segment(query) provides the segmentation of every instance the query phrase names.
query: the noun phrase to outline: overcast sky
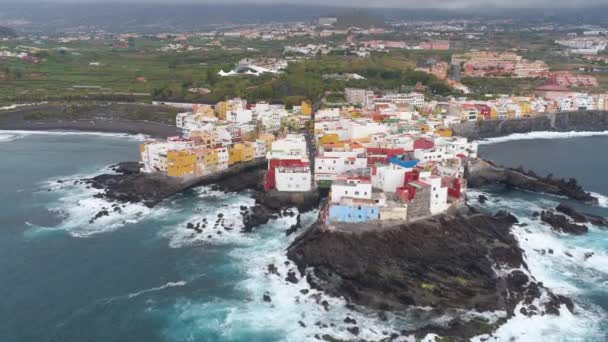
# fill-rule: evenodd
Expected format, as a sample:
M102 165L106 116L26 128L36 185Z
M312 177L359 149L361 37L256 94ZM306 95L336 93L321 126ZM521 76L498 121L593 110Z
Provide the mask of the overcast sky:
M0 3L39 2L64 2L81 3L98 3L111 2L118 3L123 2L146 3L162 3L166 4L177 3L195 3L210 4L215 3L222 4L239 3L290 4L316 4L332 6L379 7L412 8L437 8L441 9L464 8L470 7L475 8L498 8L502 7L513 8L537 8L541 7L546 8L569 7L588 7L602 5L608 5L608 0L164 0L166 1L158 0L0 0Z
M547 8L570 7L589 7L601 5L608 5L608 0L163 0L46 0L0 0L0 3L50 3L54 2L69 3L106 3L110 2L117 3L159 3L168 4L177 3L222 4L245 3L282 4L290 4L311 5L309 4L332 6L359 7L381 7L404 8L431 8L446 9L469 8Z

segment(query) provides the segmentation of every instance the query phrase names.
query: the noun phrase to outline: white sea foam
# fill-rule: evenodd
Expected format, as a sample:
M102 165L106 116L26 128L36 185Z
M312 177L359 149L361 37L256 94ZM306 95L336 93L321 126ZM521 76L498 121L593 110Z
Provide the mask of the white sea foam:
M558 203L552 197L539 195L528 198L526 193L515 197L502 197L499 202L495 202L491 194L479 191L467 190L472 203L493 210L505 209L515 213L520 223L511 230L525 252L524 256L530 272L536 280L540 281L554 293L563 294L575 300L576 304L575 314L571 314L565 307L561 308L559 316L550 315L536 316L530 318L519 313L519 306L515 311L515 316L502 326L491 336L480 336L475 341L490 337L489 341L506 341L515 339L521 341L605 341L605 332L600 324L606 320L606 313L592 303L588 303L584 298L586 290L604 292L608 287L608 256L604 250L595 250L590 248L588 239L598 239L591 234L606 234L594 228L586 236L576 237L555 233L551 228L537 220L531 218L531 212L553 207ZM476 199L479 194L487 195L488 199L482 206ZM594 256L587 257L592 251Z
M4 141L3 138L5 136L9 139L13 140L23 138L32 135L41 135L64 136L94 136L107 137L126 138L131 139L137 141L143 141L150 138L149 136L142 134L113 133L103 132L76 131L66 130L57 130L59 131L51 130L47 131L25 130L0 130L0 142Z
M241 206L251 207L256 203L251 197L234 193L227 194L220 191L215 191L207 187L195 188L196 198L188 198L188 202L180 212L173 211L173 215L179 218L179 222L169 225L160 232L161 236L168 239L170 247L177 248L205 243L222 244L246 243L251 241L252 235L242 233L243 224L241 212ZM202 230L201 234L187 227L189 223L198 226Z
M80 174L61 178L61 183L56 179L52 179L42 182L38 193L50 194L55 197L46 203L47 209L62 217L61 223L54 227L33 227L25 233L33 237L38 233L48 230L63 230L75 237L85 238L98 234L113 231L127 225L136 223L147 217L161 217L167 213L167 208L160 207L153 210L140 203L124 203L112 202L102 198L94 197L103 191L91 188L87 189L86 185L81 183L75 184L78 180L99 174L99 171L89 175ZM93 219L98 213L105 210L109 214Z
M21 107L30 106L34 105L43 104L47 102L40 102L38 103L30 103L18 104L14 104L7 106L0 107L0 110L10 110L15 109Z
M590 194L598 199L598 206L605 208L608 208L608 196L599 193L593 192L589 192Z
M19 139L23 137L23 135L16 134L10 133L0 133L0 143L3 142L8 142L13 141Z
M175 282L169 282L161 286L155 287L128 294L126 297L130 299L147 293L163 290L168 288L177 287L181 287L187 285L187 281L179 281Z
M582 137L601 136L608 135L608 131L590 132L577 132L573 131L569 132L559 132L543 131L541 132L517 133L502 137L490 138L478 141L480 145L489 144L500 143L510 141L524 140L541 139L561 139Z

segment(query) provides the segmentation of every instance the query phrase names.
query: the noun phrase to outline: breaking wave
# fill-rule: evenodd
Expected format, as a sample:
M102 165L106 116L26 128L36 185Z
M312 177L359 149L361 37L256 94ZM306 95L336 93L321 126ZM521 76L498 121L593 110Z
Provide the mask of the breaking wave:
M37 193L45 197L52 196L44 202L46 209L62 219L58 225L50 227L44 226L32 226L25 233L29 238L52 231L62 230L74 237L83 238L90 237L94 235L113 231L130 224L136 223L147 217L161 217L167 213L167 208L160 207L153 210L140 203L122 203L109 201L97 196L103 191L87 187L81 180L99 174L98 171L94 174L83 175L76 175L69 177L65 177L60 180L51 179L41 183Z
M512 231L525 253L525 260L532 275L555 293L565 295L573 299L575 303L575 314L570 313L565 307L561 308L559 317L550 315L527 317L519 312L519 307L515 311L515 316L510 319L491 336L480 336L475 340L504 341L514 340L529 341L605 341L608 314L595 304L590 296L608 291L608 234L604 231L592 226L586 235L576 237L555 233L551 228L532 217L533 212L555 207L558 203L553 197L521 192L512 192L507 195L501 194L499 200L490 193L477 190L467 190L471 203L494 212L503 209L510 210L518 219L519 223L514 226ZM482 205L477 199L479 195L484 195L489 199Z
M60 130L56 131L52 130L48 131L24 130L2 130L0 134L0 142L16 140L32 135L44 135L67 136L96 136L105 137L128 138L137 141L143 141L149 138L149 136L142 134L113 133L103 132L76 131L64 130Z
M177 287L181 287L187 285L187 281L179 281L175 282L169 282L161 286L151 288L136 292L128 294L126 297L130 299L147 293L152 292L163 290L168 288Z
M577 132L573 131L569 132L559 132L544 131L540 132L520 133L513 134L502 137L490 138L478 141L480 145L500 143L504 142L521 140L544 139L562 139L584 137L599 136L603 136L608 135L608 131L590 132Z
M589 192L590 194L598 199L598 206L605 208L608 208L608 196L598 193L593 192Z

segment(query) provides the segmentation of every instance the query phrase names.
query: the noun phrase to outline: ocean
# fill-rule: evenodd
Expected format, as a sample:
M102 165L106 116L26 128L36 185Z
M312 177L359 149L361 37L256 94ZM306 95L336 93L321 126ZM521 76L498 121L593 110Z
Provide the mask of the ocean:
M0 341L308 341L325 334L344 339L353 338L343 321L346 316L356 319L361 330L359 338L377 340L408 326L407 319L392 315L386 323L371 314L348 311L342 299L325 297L309 287L303 279L294 285L283 278L295 267L285 257L285 249L295 237L284 233L295 221L295 217L285 216L246 234L240 232L240 206L254 204L250 193L226 194L201 187L172 198L151 209L135 204L120 205L120 213L113 204L92 196L98 192L74 181L108 171L108 166L121 161L138 159L137 145L143 137L116 134L11 132L0 132L0 271ZM515 191L503 193L488 189L468 192L473 199L483 192L491 199L482 206L484 210L509 209L529 226L514 228L533 275L556 292L572 297L576 304L576 315L563 311L561 317L514 318L496 332L495 337L500 341L515 337L522 341L605 341L608 335L608 232L592 227L589 234L579 237L557 235L530 218L531 211L552 206L565 199ZM501 164L524 165L540 173L551 172L556 175L577 177L589 190L608 196L608 183L603 179L608 159L602 156L603 147L608 146L608 136L564 139L507 141L480 146L480 154ZM608 216L606 197L602 197L604 207L576 204L579 209ZM197 234L185 226L205 220L210 223L202 234ZM304 228L314 222L317 211L301 215ZM110 208L111 215L89 222L103 208ZM269 264L277 266L280 276L268 273ZM325 312L318 297L329 301L330 310ZM591 251L596 254L584 261L584 254ZM540 251L554 249L552 256Z

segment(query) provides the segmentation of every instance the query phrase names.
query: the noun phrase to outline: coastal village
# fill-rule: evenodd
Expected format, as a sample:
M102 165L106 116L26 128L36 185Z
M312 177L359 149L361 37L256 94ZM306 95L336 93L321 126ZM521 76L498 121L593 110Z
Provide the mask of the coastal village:
M485 120L526 118L559 111L608 109L608 94L583 93L556 82L542 87L536 96L503 96L486 100L472 100L464 98L451 98L447 101L427 100L422 92L380 92L359 88L345 88L345 105L314 110L311 101L306 100L288 109L285 105L263 102L251 103L244 99L235 98L213 104L170 104L186 110L176 115L176 125L183 135L170 137L165 141L147 141L140 148L143 171L149 173L157 172L184 179L195 179L226 170L238 164L266 163L268 169L264 182L265 191L290 192L307 192L317 188L329 191L328 201L321 211L321 218L326 224L407 221L442 213L462 200L466 182L463 177L468 159L477 157L477 143L454 135L451 125L469 121L481 123ZM542 64L524 61L510 55L467 54L465 65L477 65L466 69L488 71L491 63L498 63L503 70L527 70L541 75L547 72ZM548 75L556 80L558 76Z

